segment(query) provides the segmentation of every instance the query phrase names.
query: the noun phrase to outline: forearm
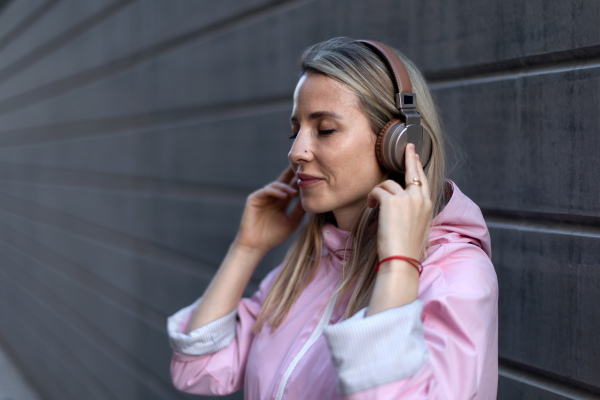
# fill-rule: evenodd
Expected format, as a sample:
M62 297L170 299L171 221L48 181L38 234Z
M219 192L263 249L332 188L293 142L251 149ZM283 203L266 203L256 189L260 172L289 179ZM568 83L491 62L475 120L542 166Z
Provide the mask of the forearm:
M230 313L238 304L249 281L256 267L265 254L263 251L247 249L239 246L234 242L230 247L223 261L208 287L204 293L201 301L191 317L185 332L188 333Z
M410 303L417 299L419 275L417 271L412 265L405 261L399 260L391 260L382 264L378 272L366 315L368 316L396 307L402 306Z

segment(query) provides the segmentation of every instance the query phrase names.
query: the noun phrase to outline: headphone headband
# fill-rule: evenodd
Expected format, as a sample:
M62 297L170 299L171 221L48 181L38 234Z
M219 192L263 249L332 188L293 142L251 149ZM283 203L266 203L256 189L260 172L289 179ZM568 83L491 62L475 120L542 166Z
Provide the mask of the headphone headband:
M412 90L412 86L408 74L404 65L397 55L389 47L382 43L371 40L355 40L366 45L377 53L382 56L393 73L395 80L395 84L397 92L395 96L396 106L399 110L406 109L416 108L416 99Z
M421 125L421 116L416 107L416 97L412 90L412 86L406 69L399 56L387 46L379 42L370 40L355 40L366 46L384 59L388 67L393 73L396 92L395 97L395 105L401 115L401 119L393 119L386 124L377 136L375 150L378 160L387 170L405 174L405 146L409 143L414 143L416 152L419 156L424 167L429 163L432 151L432 143L431 136L426 127Z

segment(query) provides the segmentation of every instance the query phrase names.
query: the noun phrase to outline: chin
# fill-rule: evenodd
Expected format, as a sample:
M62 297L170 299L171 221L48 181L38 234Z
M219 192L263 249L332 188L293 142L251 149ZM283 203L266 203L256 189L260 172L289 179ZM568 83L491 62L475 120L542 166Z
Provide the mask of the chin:
M310 201L304 199L300 201L302 202L302 207L306 213L318 214L327 212L332 211L331 208L327 207L323 204L318 204L318 202Z

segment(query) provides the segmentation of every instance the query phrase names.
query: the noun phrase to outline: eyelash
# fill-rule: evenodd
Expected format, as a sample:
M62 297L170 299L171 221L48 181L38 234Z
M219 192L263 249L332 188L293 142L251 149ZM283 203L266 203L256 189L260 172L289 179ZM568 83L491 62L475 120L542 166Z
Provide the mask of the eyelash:
M331 129L327 130L320 130L317 132L321 135L329 135L335 132L335 130L334 129ZM297 137L298 133L296 133L289 137L289 139L294 139Z

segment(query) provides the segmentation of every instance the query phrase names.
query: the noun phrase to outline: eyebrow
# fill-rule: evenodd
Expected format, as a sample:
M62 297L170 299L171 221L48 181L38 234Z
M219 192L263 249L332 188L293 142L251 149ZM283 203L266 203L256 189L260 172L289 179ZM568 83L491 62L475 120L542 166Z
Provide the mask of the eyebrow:
M324 117L328 117L336 119L344 119L339 115L335 113L327 111L319 111L310 114L309 117L310 120L318 119ZM293 116L289 119L293 122L297 122L299 120L295 117Z

